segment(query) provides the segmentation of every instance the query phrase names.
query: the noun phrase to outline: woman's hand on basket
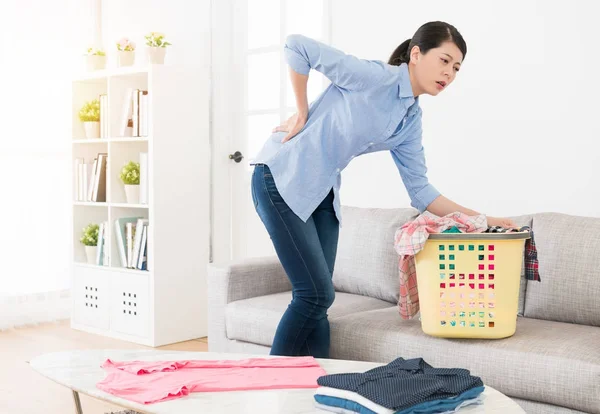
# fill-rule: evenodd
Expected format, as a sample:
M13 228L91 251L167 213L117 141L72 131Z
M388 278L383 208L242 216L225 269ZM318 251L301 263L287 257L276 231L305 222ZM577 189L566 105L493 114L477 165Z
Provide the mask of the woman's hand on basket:
M505 228L518 228L517 224L512 220L507 218L500 218L487 216L487 222L489 227L498 226Z

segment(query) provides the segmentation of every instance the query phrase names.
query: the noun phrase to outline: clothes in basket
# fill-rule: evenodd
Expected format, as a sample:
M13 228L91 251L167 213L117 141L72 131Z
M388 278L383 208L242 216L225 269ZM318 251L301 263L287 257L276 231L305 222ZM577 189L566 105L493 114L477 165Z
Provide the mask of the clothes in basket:
M535 244L533 232L529 226L524 226L518 229L510 228L506 228L499 226L491 226L485 231L489 233L499 233L522 232L530 232L530 237L525 244L525 273L526 279L536 281L542 281L539 272L539 265L536 245Z

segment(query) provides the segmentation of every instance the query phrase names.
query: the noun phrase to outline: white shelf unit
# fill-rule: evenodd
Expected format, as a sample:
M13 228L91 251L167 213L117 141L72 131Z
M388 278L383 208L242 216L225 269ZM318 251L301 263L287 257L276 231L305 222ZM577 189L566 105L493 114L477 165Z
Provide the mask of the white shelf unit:
M72 206L72 310L71 326L75 329L154 347L207 336L206 266L209 253L209 156L208 69L188 66L151 65L147 67L118 68L87 73L74 79L72 83L72 150L71 165L73 185ZM114 234L114 220L124 217L141 217L149 220L148 235L148 271L143 271L121 267L117 244ZM90 163L100 152L108 154L106 185L107 189L106 202L76 202L74 162L79 157ZM128 87L147 90L149 98L149 131L147 137L119 137L123 102ZM130 160L138 162L140 152L148 152L148 204L128 204L119 175L121 167ZM108 94L108 138L86 139L84 128L77 115L84 102L97 98L101 94ZM107 221L109 230L106 244L109 249L109 262L101 266L87 264L84 246L78 241L86 224Z

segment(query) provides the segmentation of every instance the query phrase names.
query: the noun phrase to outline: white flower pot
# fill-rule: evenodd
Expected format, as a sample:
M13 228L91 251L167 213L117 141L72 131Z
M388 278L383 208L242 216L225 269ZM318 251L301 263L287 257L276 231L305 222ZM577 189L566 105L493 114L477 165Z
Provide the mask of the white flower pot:
M86 67L88 71L98 70L103 69L106 67L106 56L94 55L86 55L85 57L86 63Z
M96 264L97 248L97 246L90 246L86 245L85 248L86 255L88 264Z
M152 64L164 64L164 62L166 51L166 47L148 47L148 52L149 62Z
M90 139L95 138L100 138L100 122L84 122L84 126L86 138Z
M140 200L139 193L140 193L139 189L140 185L124 185L126 196L127 203L132 204L139 204L139 198Z
M131 66L134 64L135 52L133 51L118 51L118 66L121 67L127 66Z

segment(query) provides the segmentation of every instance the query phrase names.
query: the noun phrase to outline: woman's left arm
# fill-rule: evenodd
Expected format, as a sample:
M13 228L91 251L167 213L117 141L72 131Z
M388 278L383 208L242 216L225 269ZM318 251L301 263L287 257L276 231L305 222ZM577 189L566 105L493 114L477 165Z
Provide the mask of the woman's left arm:
M441 195L428 205L427 210L433 214L441 217L456 212L460 212L470 216L480 215L481 213L462 206L456 203L442 195ZM487 216L487 222L488 226L499 226L507 228L518 227L512 219Z
M470 216L478 215L482 213L480 213L462 206L456 203L442 195L439 195L432 203L428 205L427 210L431 213L441 217L455 212L460 212Z
M427 169L423 145L422 144L422 133L420 117L415 125L413 136L391 150L392 156L397 166L412 201L411 205L416 208L421 212L426 210L440 217L456 212L461 212L472 217L481 213L462 206L443 196L434 186L429 183L427 176ZM499 218L487 216L487 226L517 227L515 223L511 220L506 218Z

